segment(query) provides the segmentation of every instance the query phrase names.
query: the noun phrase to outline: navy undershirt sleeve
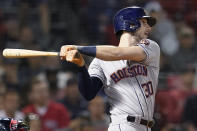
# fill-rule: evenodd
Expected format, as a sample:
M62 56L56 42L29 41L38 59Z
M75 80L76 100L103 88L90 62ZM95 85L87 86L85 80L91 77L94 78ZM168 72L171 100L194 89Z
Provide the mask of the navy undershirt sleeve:
M94 98L99 91L103 86L103 84L101 80L99 78L95 77L90 77L90 76L85 66L81 67L80 68L80 69L78 73L78 87L80 92L85 99L89 101Z

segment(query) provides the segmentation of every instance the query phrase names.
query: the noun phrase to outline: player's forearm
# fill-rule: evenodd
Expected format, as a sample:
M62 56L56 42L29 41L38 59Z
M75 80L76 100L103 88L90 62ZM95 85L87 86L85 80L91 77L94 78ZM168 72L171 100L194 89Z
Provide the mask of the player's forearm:
M128 60L141 61L145 59L146 58L146 54L145 53L141 48L137 46L129 47L125 47L107 46L78 46L77 48L80 53L91 56L96 57L103 60L107 61L124 60Z

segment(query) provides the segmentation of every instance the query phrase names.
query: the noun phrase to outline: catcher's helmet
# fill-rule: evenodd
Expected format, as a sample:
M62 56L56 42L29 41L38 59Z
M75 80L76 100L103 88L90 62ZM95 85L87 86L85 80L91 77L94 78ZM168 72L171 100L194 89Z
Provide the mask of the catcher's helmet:
M120 31L126 31L133 32L137 30L141 26L140 23L139 19L145 18L145 20L146 18L148 23L151 27L156 24L156 19L153 17L146 15L146 14L143 8L136 6L131 6L133 7L129 7L122 9L115 14L113 23L114 25L114 30L116 34Z

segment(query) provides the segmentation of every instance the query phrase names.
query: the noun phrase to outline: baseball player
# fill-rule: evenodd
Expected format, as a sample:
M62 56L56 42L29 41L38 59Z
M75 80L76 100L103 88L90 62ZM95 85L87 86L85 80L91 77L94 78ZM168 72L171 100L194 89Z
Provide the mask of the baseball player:
M103 87L111 106L110 111L111 122L107 131L150 131L154 124L153 119L155 96L158 80L159 69L160 49L157 43L147 38L151 30L151 27L156 24L156 19L145 14L144 8L133 6L131 7L125 8L116 13L114 17L114 29L117 36L120 39L118 47L112 46L77 46L73 45L61 47L60 55L62 60L66 60L76 64L81 68L78 75L79 79L79 89L82 95L88 100L93 99L100 89ZM88 72L85 66L85 63L81 54L97 57L91 62Z

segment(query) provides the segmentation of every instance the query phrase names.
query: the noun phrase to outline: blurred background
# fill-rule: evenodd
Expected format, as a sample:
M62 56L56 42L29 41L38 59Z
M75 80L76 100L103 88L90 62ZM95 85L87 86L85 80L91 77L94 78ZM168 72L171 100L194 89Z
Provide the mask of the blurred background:
M49 51L59 51L61 46L65 44L92 45L119 45L114 33L113 28L113 15L120 9L129 6L137 5L145 8L148 13L157 18L157 23L149 38L157 41L161 48L161 54L159 82L156 99L155 112L154 117L156 124L152 130L155 131L193 131L197 130L197 77L196 73L197 61L197 42L196 38L197 28L197 0L112 0L0 0L0 47L1 53L4 48L19 48ZM60 59L55 57L46 57L23 59L5 59L0 55L0 117L13 117L17 119L25 119L30 123L31 131L106 131L109 123L109 105L102 90L97 97L89 103L82 98L77 87L77 72L78 68L74 65L69 63L60 61ZM87 67L93 58L85 56Z

